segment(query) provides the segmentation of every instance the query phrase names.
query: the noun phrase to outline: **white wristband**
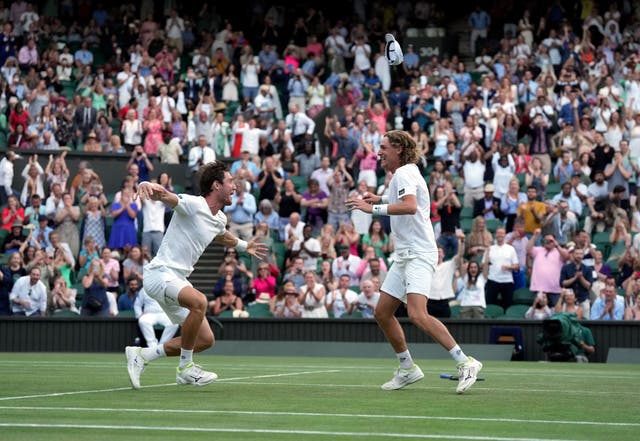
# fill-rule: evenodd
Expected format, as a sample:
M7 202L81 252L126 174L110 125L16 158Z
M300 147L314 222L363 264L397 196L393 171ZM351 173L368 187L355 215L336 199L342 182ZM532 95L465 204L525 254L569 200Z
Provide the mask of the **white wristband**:
M388 204L379 204L373 206L372 213L375 216L379 216L388 215Z
M247 242L243 240L238 238L237 241L237 243L234 248L238 251L240 252L244 252L247 248L248 247L248 243Z
M389 198L388 194L384 194L382 195L381 196L381 201L379 201L383 204L388 204L389 202Z

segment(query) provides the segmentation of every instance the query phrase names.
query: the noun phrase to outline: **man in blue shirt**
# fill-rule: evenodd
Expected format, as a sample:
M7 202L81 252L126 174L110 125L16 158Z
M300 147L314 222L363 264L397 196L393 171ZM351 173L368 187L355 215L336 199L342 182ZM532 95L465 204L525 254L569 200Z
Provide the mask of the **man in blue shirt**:
M615 279L611 278L607 278L604 286L601 291L601 295L593 304L591 308L590 317L591 320L622 320L624 311L624 302L623 298L617 295L615 283Z
M593 267L583 265L584 249L577 247L572 252L572 261L565 263L562 267L560 277L560 284L562 288L568 288L572 289L576 297L577 304L583 308L584 316L589 318L590 304L590 291L593 281Z
M33 231L31 236L30 245L36 246L36 242L39 244L39 248L45 249L51 245L50 238L49 240L50 233L54 230L48 226L48 218L43 214L38 215L38 225Z
M81 48L74 53L74 58L78 67L82 67L88 65L92 65L94 58L92 52L88 50L88 44L85 40L81 45Z
M233 195L231 205L225 207L224 212L228 214L229 220L229 229L232 234L244 240L250 240L253 236L253 219L257 209L255 197L252 194L245 191L245 181L239 178L236 182L236 191Z
M471 29L470 38L470 50L474 57L477 53L476 48L476 40L480 37L486 39L489 27L491 23L491 19L488 13L482 9L480 5L477 5L474 11L469 15L468 23Z
M117 301L118 311L134 310L134 303L137 297L138 293L140 289L140 282L137 277L131 277L127 282L127 287L126 291L119 296Z

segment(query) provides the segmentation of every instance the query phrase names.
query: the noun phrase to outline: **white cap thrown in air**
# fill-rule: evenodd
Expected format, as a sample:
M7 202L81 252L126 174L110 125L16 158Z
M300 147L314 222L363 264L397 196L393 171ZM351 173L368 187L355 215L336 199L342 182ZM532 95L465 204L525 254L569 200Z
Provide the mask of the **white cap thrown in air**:
M385 51L385 56L390 65L400 65L403 61L403 55L401 47L392 34L386 34L385 37L386 42Z

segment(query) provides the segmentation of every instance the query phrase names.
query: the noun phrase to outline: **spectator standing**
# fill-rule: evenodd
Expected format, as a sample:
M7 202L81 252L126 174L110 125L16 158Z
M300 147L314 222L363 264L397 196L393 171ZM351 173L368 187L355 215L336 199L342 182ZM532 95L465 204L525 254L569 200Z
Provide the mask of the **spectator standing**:
M254 195L246 191L245 183L241 178L236 181L236 192L233 194L231 204L224 208L224 212L228 215L229 221L229 230L236 236L242 239L249 240L253 235L253 218L257 210L257 205Z
M545 292L549 300L549 305L554 306L557 302L562 288L560 280L561 275L561 271L564 265L571 257L569 251L559 245L554 236L550 234L545 234L542 242L542 246L535 246L541 234L540 229L537 229L527 243L527 253L531 260L530 289L535 292Z
M478 55L478 48L476 44L479 37L486 40L491 23L491 16L478 4L468 18L468 23L471 31L470 34L470 51L473 56Z
M584 249L577 246L571 252L572 259L562 266L560 277L560 283L562 288L567 288L572 289L576 296L577 304L583 308L583 312L586 317L590 317L590 291L593 280L593 267L588 266L583 263L584 253Z
M487 281L485 287L485 293L487 304L499 304L506 310L513 302L513 297L514 285L513 272L519 270L520 267L517 254L513 246L505 242L506 232L505 227L498 227L495 232L496 243L485 251L483 273L487 274Z

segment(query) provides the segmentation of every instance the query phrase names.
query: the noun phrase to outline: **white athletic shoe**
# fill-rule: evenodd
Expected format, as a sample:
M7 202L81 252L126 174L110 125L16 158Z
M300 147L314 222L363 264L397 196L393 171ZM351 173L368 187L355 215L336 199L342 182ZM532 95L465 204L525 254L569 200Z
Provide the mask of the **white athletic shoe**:
M416 382L424 378L424 375L420 368L415 364L412 368L408 369L399 368L395 370L393 378L389 381L383 384L381 387L384 390L397 390Z
M462 362L457 364L459 381L456 390L458 394L464 393L466 391L476 382L478 374L483 367L482 363L472 357L468 357L468 362Z
M200 366L191 362L181 370L179 366L176 369L176 380L177 384L182 385L190 384L196 386L202 386L207 385L216 380L219 377L215 373L202 370Z
M140 378L146 366L146 363L142 357L140 353L141 348L136 346L127 346L125 349L125 353L127 361L127 368L131 384L134 389L140 389Z

